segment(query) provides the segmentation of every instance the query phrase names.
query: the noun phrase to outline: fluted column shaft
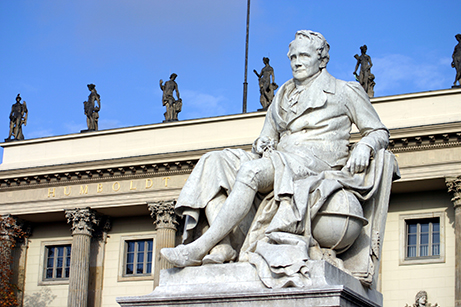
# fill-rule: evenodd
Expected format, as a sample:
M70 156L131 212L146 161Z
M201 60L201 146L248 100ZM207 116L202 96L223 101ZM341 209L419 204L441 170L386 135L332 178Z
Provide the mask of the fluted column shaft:
M160 255L160 249L167 247L174 247L175 243L176 225L177 225L176 216L174 209L176 203L173 199L168 201L162 201L154 203L148 205L148 207L151 212L151 217L155 220L153 222L156 226L157 231L155 249L154 285L154 289L159 283L160 270L171 268L174 267Z
M88 299L90 253L90 249L92 234L94 230L93 226L99 224L99 219L96 215L96 212L88 208L79 209L67 210L66 211L67 222L72 224L72 234L73 238L72 242L71 259L69 278L68 303L68 307L86 307Z
M69 307L80 306L87 306L88 289L89 279L89 268L91 236L82 234L74 234L72 242L71 259L69 281L69 288L68 305Z
M446 178L446 184L448 188L448 192L452 193L453 197L451 200L453 202L455 214L455 307L461 307L461 175L456 178Z

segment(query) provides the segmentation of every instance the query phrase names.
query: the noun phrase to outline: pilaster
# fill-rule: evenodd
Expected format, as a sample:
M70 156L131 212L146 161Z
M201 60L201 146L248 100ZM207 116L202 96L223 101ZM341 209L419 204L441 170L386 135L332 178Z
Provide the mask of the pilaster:
M113 225L109 216L103 216L98 227L93 234L93 238L91 243L90 252L90 273L89 288L88 305L94 307L98 307L102 306L102 297L104 274L104 268L105 250L107 241L108 233Z
M168 247L174 247L175 243L176 225L177 225L176 216L174 209L176 202L175 200L169 200L167 201L161 201L150 204L148 204L148 208L151 212L151 216L154 220L153 224L156 225L157 232L156 236L155 253L154 282L154 289L159 283L159 276L161 270L174 267L171 264L160 256L160 249Z
M67 220L72 226L72 234L73 238L72 242L71 261L69 279L68 302L68 307L87 307L88 295L90 259L90 247L92 234L94 230L94 225L98 225L100 220L95 211L89 208L76 208L78 209L66 210L65 212Z
M446 178L446 184L449 192L453 196L451 200L453 202L455 214L455 307L461 307L461 176L454 178Z

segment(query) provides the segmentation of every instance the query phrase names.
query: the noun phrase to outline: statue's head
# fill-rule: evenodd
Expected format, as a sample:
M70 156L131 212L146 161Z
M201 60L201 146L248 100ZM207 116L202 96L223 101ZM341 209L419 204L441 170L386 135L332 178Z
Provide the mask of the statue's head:
M288 56L290 60L294 79L299 81L303 81L311 77L324 68L325 68L329 60L329 45L322 34L308 30L301 30L296 33L295 38L289 45L289 49Z
M268 57L263 57L263 63L265 64L269 64L269 60L270 61Z
M87 86L90 91L94 90L95 88L95 84L88 84Z
M427 292L423 290L417 293L415 297L415 302L416 306L426 306L427 298Z
M16 98L16 101L19 102L21 101L21 98L19 93Z
M455 37L459 43L460 41L461 43L461 34L456 34Z
M172 73L170 76L170 80L175 80L177 76L177 74L176 73Z
M368 46L364 45L360 47L360 49L363 55L364 54L367 52L367 47Z

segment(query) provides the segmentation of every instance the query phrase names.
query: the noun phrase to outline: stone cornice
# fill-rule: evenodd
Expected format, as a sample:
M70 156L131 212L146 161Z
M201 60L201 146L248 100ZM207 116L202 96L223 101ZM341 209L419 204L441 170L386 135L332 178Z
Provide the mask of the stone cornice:
M406 100L418 98L424 98L441 96L450 95L455 95L461 93L461 89L457 88L450 88L448 89L438 90L421 92L401 94L397 95L387 96L375 97L370 99L372 103L373 104L378 103L382 103L391 102L397 100Z
M199 159L189 160L170 162L149 164L133 165L118 167L87 169L69 172L65 171L49 173L43 173L33 176L14 176L0 179L0 189L16 189L40 187L51 186L62 186L76 184L82 184L94 182L99 182L119 180L127 180L140 178L166 176L184 174L190 173Z
M442 148L457 147L461 146L461 132L451 132L453 133L434 134L400 138L391 138L389 145L389 149L394 153L417 151L437 149Z
M189 174L197 163L200 156L210 150L189 153L188 158L186 153L174 153L157 157L141 157L127 158L105 162L98 161L87 163L76 164L66 167L62 164L58 169L55 165L48 168L44 167L35 170L31 169L0 172L0 190L12 190L54 186L60 186L119 180L127 180L141 178ZM450 127L427 129L419 129L420 135L407 136L410 131L390 132L394 135L406 137L391 137L389 148L392 152L397 153L429 150L454 147L461 147L461 133L459 129L459 122L455 125L449 125ZM422 134L421 131L435 131L452 131L447 133ZM250 144L235 146L246 150L251 148ZM186 158L173 160L177 156ZM223 148L213 148L212 150L218 150Z

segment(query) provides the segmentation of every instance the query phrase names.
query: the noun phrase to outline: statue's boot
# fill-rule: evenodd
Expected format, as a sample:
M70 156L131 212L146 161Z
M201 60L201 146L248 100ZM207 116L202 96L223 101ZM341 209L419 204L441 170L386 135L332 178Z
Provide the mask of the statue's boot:
M203 262L196 256L191 252L187 246L181 244L174 248L165 248L161 249L160 253L165 259L176 267L199 266Z
M231 246L230 244L221 242L221 243L212 248L209 254L203 258L202 263L203 264L221 264L225 262L229 262L235 260L237 253Z

